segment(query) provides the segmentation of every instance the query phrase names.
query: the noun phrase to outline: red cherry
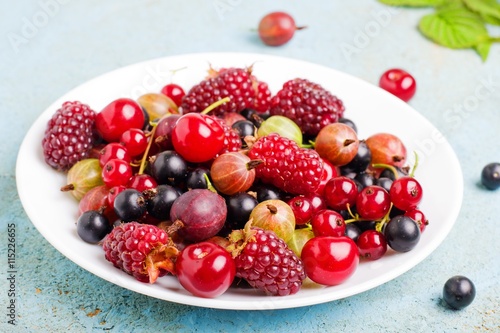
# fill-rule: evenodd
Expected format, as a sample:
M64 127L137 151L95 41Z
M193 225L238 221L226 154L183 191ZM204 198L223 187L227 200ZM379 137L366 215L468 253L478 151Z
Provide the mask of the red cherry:
M110 103L100 112L96 115L95 124L97 133L107 142L118 142L123 133L131 128L142 128L144 124L145 120L144 112L143 111L138 103L131 99L125 98L120 98Z
M209 116L196 113L189 113L180 117L175 124L172 130L172 143L174 148L186 161L196 163L207 162L216 156L223 148L225 135L222 127L217 120Z
M180 106L182 102L183 97L185 96L185 92L182 87L176 84L172 83L166 85L162 88L161 93L165 95L171 99L177 106Z
M359 251L360 256L365 259L374 260L380 259L387 251L387 243L383 234L375 230L366 230L358 237L357 244Z
M348 237L344 236L337 237L331 236L316 236L306 242L301 253L301 258L304 264L304 268L307 275L311 280L319 284L332 286L340 284L348 279L355 271L358 266L359 262L358 248L354 241Z
M315 236L344 236L345 234L346 225L343 217L337 212L333 210L326 209L321 211L314 215L311 221L311 226Z
M412 75L405 71L401 69L391 69L385 72L384 72L380 79L379 84L380 87L401 99L407 103L414 95L416 91L416 82Z
M143 130L136 128L132 128L127 130L121 135L120 140L120 144L124 146L127 150L131 156L137 156L143 154L147 148L148 142L146 135Z
M211 298L216 297L222 294L229 288L235 277L236 267L233 259L227 250L212 242L206 241L190 245L183 249L177 258L176 263L176 271L177 277L181 285L188 291L194 295L200 297Z

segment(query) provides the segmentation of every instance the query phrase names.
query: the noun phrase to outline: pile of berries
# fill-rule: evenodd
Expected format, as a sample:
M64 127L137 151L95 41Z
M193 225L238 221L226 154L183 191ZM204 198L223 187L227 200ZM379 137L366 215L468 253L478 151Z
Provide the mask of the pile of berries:
M226 68L218 70L210 69L208 76L187 91L173 83L167 85L158 93L149 93L135 100L122 98L112 101L98 113L79 102L66 102L48 124L43 143L47 163L55 169L67 172L68 183L61 189L72 194L79 202L78 234L84 241L102 246L103 256L115 266L143 282L153 283L163 275L174 275L188 292L201 297L217 297L228 289L248 285L269 295L285 296L297 293L306 277L321 285L339 285L355 272L360 260L378 260L388 251L407 252L415 247L428 221L420 208L423 190L407 163L407 149L399 138L389 133L378 133L366 138L358 138L356 124L344 116L344 106L341 100L318 84L301 78L291 79L275 94L247 68Z

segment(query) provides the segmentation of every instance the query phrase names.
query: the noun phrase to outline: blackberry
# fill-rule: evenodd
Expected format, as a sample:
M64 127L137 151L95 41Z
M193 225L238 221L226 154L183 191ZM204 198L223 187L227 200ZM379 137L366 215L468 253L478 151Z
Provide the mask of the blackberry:
M266 294L276 296L283 296L295 294L299 291L306 276L302 260L289 248L285 242L272 231L250 226L249 222L243 230L235 230L229 236L229 240L233 243L228 248L232 253L235 259L236 269L236 276L244 279L254 288L264 291Z
M320 85L305 79L296 78L285 83L282 88L276 95L272 97L270 111L271 115L283 115L295 121L305 135L316 136L323 127L331 123L337 122L343 115L345 108L342 101L325 89Z
M153 225L142 224L137 222L131 222L116 226L104 239L102 246L105 253L105 258L109 261L116 267L133 276L139 281L154 283L158 277L164 275L168 272L174 273L174 260L178 254L178 250L173 244L165 231Z
M246 108L253 106L256 93L253 87L251 77L251 70L242 68L229 68L219 70L218 72L211 70L211 76L191 88L183 98L181 106L183 113L196 112L201 112L210 105L225 97L230 97L230 101L221 105L213 110L212 114L219 116L229 112L239 112Z
M73 102L68 101L62 104L61 108L59 108L48 122L42 142L44 156L46 163L56 170L62 171L66 171L79 161L88 157L93 146L95 136L94 135L95 120L96 114L90 107L77 101Z
M317 152L310 149L300 148L294 141L274 133L258 139L253 145L248 154L252 160L262 160L265 162L255 168L257 177L263 182L271 184L284 191L293 194L304 194L313 193L318 187L320 183L323 170L323 161Z

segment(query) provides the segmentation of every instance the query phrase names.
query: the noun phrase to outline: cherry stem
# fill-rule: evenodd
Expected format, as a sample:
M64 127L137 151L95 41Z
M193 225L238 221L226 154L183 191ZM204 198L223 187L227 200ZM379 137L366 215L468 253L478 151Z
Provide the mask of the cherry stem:
M388 164L378 163L374 164L372 164L372 167L377 168L386 168L392 171L395 177L396 180L399 176L397 169L393 166Z
M219 100L210 105L201 112L201 114L205 115L212 111L212 110L225 103L230 101L230 97L226 97L224 98Z
M145 151L141 160L140 169L139 167L138 175L143 174L146 167L146 162L153 140L154 142L153 138L157 127L157 123L155 122L150 122L151 126L153 127L151 131L151 138L149 141Z

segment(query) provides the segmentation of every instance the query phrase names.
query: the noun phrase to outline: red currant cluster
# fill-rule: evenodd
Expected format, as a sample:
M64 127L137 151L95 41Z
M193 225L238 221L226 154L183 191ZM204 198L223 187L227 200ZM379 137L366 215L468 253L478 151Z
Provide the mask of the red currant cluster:
M86 118L86 131L79 141L93 142L88 151L72 156L73 164L58 168L58 157L66 151L74 151L71 142L43 147L52 167L68 171L68 184L62 189L72 193L79 201L78 235L86 242L102 244L106 260L141 281L153 283L164 274L175 275L186 290L197 296L216 297L240 280L270 295L290 295L299 291L306 277L321 285L338 285L354 274L360 260L380 259L390 248L397 252L411 251L416 245L428 221L418 207L422 199L422 188L406 164L406 147L398 137L388 133L375 134L363 140L359 139L355 122L343 117L343 102L318 84L302 79L289 80L274 96L269 92L266 83L258 80L248 69L230 68L217 71L211 69L208 77L185 93L179 85L169 84L159 93L146 94L136 100L121 98L113 101L100 111ZM77 112L56 113L49 125L43 142L54 142L54 123L71 124L72 128L78 128ZM74 102L74 108L83 109L82 104ZM94 130L89 132L89 118ZM323 119L313 124L310 119Z

